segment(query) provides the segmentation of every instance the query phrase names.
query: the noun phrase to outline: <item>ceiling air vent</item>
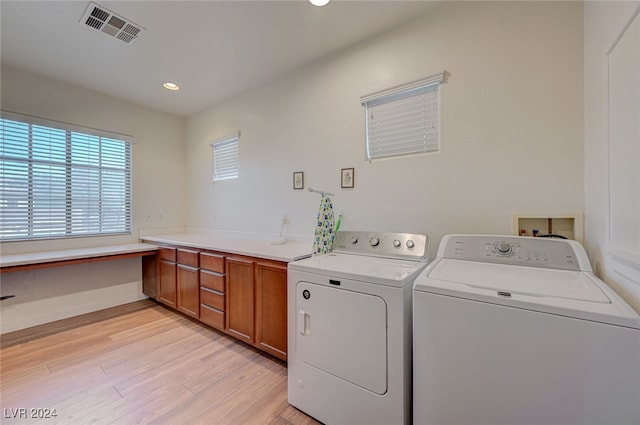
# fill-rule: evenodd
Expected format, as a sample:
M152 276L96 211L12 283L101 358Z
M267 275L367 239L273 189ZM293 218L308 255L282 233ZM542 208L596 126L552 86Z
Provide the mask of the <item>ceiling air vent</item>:
M132 44L145 32L144 28L113 13L107 9L95 3L90 2L80 22L92 28L117 39L127 44Z

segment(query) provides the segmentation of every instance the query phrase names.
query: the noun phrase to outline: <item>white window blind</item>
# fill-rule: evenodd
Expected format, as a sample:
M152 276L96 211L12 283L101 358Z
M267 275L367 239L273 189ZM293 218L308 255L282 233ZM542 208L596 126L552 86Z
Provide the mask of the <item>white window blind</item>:
M365 109L366 125L366 152L369 160L387 157L438 151L440 147L440 116L439 99L440 85L444 80L444 72L422 80L374 93L361 98L361 102Z
M83 236L126 234L131 232L131 143L114 134L3 112L0 121L0 240L19 240L65 238Z
M239 174L238 160L239 154L239 141L240 133L214 141L211 145L213 149L213 181L224 180L238 178Z

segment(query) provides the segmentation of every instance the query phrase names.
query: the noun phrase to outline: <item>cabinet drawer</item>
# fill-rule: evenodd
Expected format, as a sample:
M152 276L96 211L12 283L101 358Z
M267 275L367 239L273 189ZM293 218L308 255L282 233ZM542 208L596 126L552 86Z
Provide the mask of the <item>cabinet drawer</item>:
M189 250L185 249L177 249L177 263L194 267L198 267L199 262L198 261L198 251Z
M224 256L214 254L204 253L200 252L200 268L220 273L224 273Z
M201 303L219 310L224 310L224 294L212 291L206 288L200 287L200 301Z
M224 276L216 273L210 272L204 270L200 270L200 284L201 286L221 292L225 292L224 280Z
M159 258L162 260L170 261L171 262L175 262L176 260L176 249L174 248L160 247L159 250Z
M202 322L219 329L224 329L225 317L224 312L215 309L201 303L200 308L200 319Z

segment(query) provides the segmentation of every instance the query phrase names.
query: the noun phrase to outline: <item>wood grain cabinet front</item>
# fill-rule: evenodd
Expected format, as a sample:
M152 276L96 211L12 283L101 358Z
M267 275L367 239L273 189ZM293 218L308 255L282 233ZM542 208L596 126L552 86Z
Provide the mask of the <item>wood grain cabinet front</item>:
M200 265L201 269L222 274L224 274L225 270L225 257L222 255L210 253L200 252Z
M287 267L286 263L242 257L227 257L226 264L226 315L227 331L237 338L253 345L258 348L283 360L287 360Z
M225 256L207 252L200 252L200 321L220 330L225 330L225 274Z
M225 319L224 312L209 306L205 304L200 304L200 320L204 323L217 329L224 330L225 324Z
M287 263L281 263L258 261L256 267L256 346L261 349L283 360L287 360Z
M176 273L177 269L175 261L176 256L175 255L176 249L174 248L161 247L159 250L159 260L158 291L158 301L163 303L175 309L177 305L177 277Z
M194 318L199 318L199 289L199 252L195 250L182 248L178 248L176 253L177 269L177 299L176 308L183 313Z
M224 307L225 299L225 294L217 291L206 288L201 286L200 291L200 299L201 303L218 310L224 313L225 305Z
M250 259L238 257L227 257L225 262L226 274L226 330L238 339L254 345L254 290L253 261Z
M195 318L199 318L200 295L199 276L198 269L193 267L181 264L177 264L177 309L188 316Z

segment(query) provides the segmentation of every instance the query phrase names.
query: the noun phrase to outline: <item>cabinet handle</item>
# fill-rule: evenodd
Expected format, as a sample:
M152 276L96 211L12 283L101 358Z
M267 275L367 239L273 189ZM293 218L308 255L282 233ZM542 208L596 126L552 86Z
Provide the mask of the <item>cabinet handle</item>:
M300 334L302 335L306 335L306 312L303 310L299 310L298 317L298 329Z
M224 296L224 292L222 292L212 289L202 286L200 286L200 289L203 291L211 293L222 296Z

